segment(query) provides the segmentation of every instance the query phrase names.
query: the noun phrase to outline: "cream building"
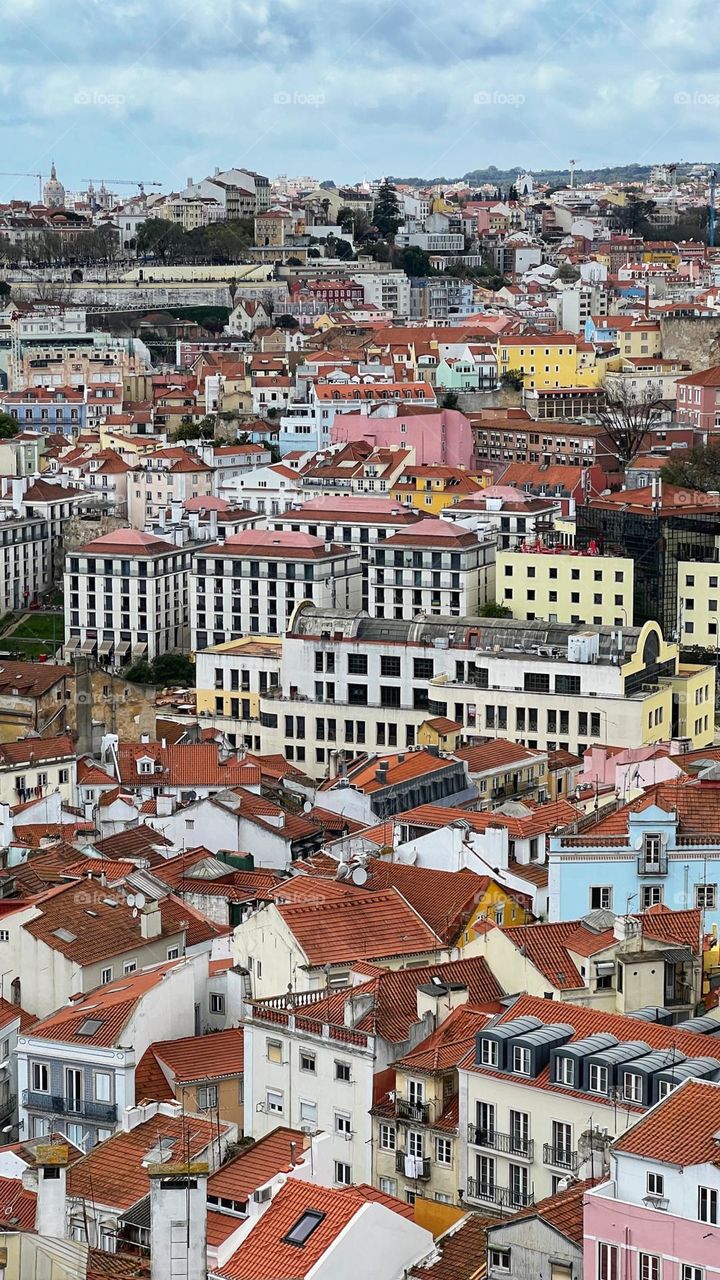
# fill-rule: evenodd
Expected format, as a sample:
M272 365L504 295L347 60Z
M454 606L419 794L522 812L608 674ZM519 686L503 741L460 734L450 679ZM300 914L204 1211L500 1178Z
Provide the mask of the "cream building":
M677 565L677 614L679 632L682 644L717 651L720 644L720 564L716 561L679 561Z
M583 554L562 550L519 550L498 551L496 589L498 603L511 609L514 617L577 625L587 623L594 626L621 627L631 626L633 621L634 562L631 558Z

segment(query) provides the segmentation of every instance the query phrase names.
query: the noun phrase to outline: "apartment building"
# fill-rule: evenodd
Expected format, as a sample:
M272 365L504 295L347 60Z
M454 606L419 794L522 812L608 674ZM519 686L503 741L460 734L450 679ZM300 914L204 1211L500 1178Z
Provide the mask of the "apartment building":
M678 379L676 383L676 407L678 423L687 424L704 431L715 431L720 425L720 364L708 368Z
M709 833L714 826L717 794L713 780L700 781L688 788L669 780L647 788L640 798L624 805L609 817L601 818L580 835L551 837L549 855L550 883L550 918L557 920L570 919L595 908L623 911L631 904L641 910L662 904L683 910L701 908L705 930L720 923L720 856Z
M51 551L48 521L41 515L16 516L9 510L0 514L0 609L3 614L25 609L51 586Z
M704 561L696 560L678 560L677 565L677 613L679 638L684 645L717 652L720 645L720 563L715 560ZM720 555L720 539L717 550Z
M538 619L574 625L588 623L594 626L623 627L633 624L634 562L628 557L603 556L530 545L511 551L499 551L497 555L497 601L511 610L515 618Z
M470 497L465 498L444 509L443 517L471 529L483 529L490 532L496 539L498 549L512 549L528 541L540 539L555 532L556 521L562 514L562 500L554 497L536 498L510 485L497 484L487 486Z
M192 550L178 547L156 536L133 529L119 529L95 539L67 557L64 577L65 653L96 657L100 661L115 668L144 657L151 661L161 653L188 648L189 586Z
M370 597L371 557L375 546L383 542L394 533L414 526L420 518L419 513L408 510L401 504L389 498L348 494L344 496L326 496L313 498L272 521L273 529L309 534L346 547L360 557L362 570L361 608L369 609Z
M494 597L495 563L495 540L466 530L448 521L435 518L422 519L392 534L380 545L375 543L370 552L369 612L372 616L410 621L420 613L458 617L475 615L481 606Z
M170 447L144 455L137 463L127 480L128 518L134 529L144 529L147 524L157 522L173 501L184 504L187 500L211 496L213 492L213 469L192 451L182 447Z
M277 635L285 631L293 611L301 600L312 602L317 608L358 608L361 600L361 566L359 558L345 547L308 534L266 530L247 530L213 546L203 548L193 556L190 584L191 648L202 649L238 638L244 634Z
M715 1036L654 1021L657 1010L641 1010L634 1016L619 1015L524 994L477 1035L476 1043L459 1064L459 1125L468 1142L461 1149L463 1198L469 1208L512 1212L559 1190L568 1176L601 1176L612 1139L622 1136L657 1101L668 1096L686 1076L714 1080L720 1076L720 1043Z
M707 1080L687 1076L677 1088L611 1146L609 1179L587 1189L584 1204L584 1280L602 1280L634 1274L649 1280L704 1280L717 1274L717 1229L720 1224L720 1170L718 1166L718 1133L720 1129L720 1086Z
M76 803L77 763L74 744L68 732L53 737L41 738L29 737L0 744L0 803L13 807L19 804L57 794L63 804L72 806Z
M199 718L222 730L232 747L244 746L258 752L261 748L259 699L271 689L279 687L282 650L282 638L266 636L256 639L250 635L196 652L195 658L196 678L196 710Z
M657 624L647 622L643 628L596 628L511 619L426 617L402 621L316 608L307 602L296 613L284 638L279 690L260 700L263 751L287 754L300 742L306 750L306 770L312 774L324 773L327 748L310 734L316 718L328 717L327 699L332 699L333 749L352 758L360 741L364 750L413 746L419 726L430 716L445 716L460 724L465 738L500 736L543 751L561 749L580 755L592 740L640 745L680 736L700 746L711 743L714 730L710 713L715 668L680 666L677 645L664 641ZM699 715L695 707L695 692L702 689L703 709Z
M526 410L510 409L490 409L468 414L472 425L476 461L480 464L484 461L527 462L545 465L569 464L584 467L598 465L606 472L617 470L617 462L609 442L600 428L573 422L544 422L540 425Z
M86 405L83 387L55 386L51 388L36 386L13 392L7 392L0 394L0 410L15 418L20 430L32 430L44 432L61 432L67 435L83 432L86 421Z

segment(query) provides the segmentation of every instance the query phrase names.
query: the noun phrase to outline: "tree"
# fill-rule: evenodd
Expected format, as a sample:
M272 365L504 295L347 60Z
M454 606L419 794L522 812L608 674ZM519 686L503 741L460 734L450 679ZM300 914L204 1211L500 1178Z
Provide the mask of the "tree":
M646 434L661 413L662 397L648 388L641 396L636 396L627 384L622 383L605 390L605 394L595 414L610 443L619 464L624 468L639 452Z
M423 250L417 246L411 245L402 250L398 254L398 264L409 277L427 277L433 273L429 255Z
M478 616L490 618L511 618L513 615L510 608L495 601L488 601L478 609Z
M640 232L642 228L652 221L652 217L656 209L656 203L652 200L645 200L630 192L626 192L627 199L625 204L616 207L613 211L614 221L618 227L633 234Z
M145 684L153 684L153 672L150 663L144 660L140 660L130 665L125 672L125 678L132 683Z
M299 327L299 321L293 316L287 313L284 313L275 318L275 323L277 327L285 329L295 329Z
M502 376L501 381L504 386L518 390L522 390L524 385L524 375L523 371L516 369L508 369Z
M9 299L11 294L11 286L6 280L0 280L0 301ZM1 256L1 249L0 254Z
M5 412L0 412L0 439L8 439L14 437L18 432L18 424L15 418Z
M448 409L457 409L459 403L457 391L451 389L446 392L442 400L441 407Z
M664 482L676 486L694 490L711 491L720 490L720 446L710 444L696 448L674 459L671 457L662 470L661 475Z
M354 215L353 210L346 206L340 208L336 216L337 225L345 232L351 232L353 228Z
M167 653L158 656L152 664L153 682L160 685L195 685L195 668L186 656L176 653Z
M396 189L389 179L385 179L379 188L375 203L373 218L374 223L381 235L386 238L392 240L402 221L401 211Z

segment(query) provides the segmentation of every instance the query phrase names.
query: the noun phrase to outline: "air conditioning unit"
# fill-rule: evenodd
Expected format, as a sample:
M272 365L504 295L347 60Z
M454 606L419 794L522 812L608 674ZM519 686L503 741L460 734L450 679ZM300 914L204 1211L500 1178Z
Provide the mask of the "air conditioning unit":
M266 1203L272 1199L272 1189L270 1185L257 1188L253 1193L253 1200L257 1203Z
M647 1207L656 1209L660 1211L667 1211L669 1204L668 1198L654 1194L649 1194L643 1198L643 1204Z

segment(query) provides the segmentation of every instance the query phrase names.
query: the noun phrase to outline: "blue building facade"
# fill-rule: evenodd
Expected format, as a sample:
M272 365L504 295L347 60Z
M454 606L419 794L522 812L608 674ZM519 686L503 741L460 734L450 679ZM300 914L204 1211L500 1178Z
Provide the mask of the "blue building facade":
M640 810L622 810L610 833L605 822L578 835L553 835L549 843L549 914L551 920L575 920L592 910L605 909L620 915L634 914L659 904L671 909L702 909L704 932L720 924L718 897L720 882L720 830L713 832L707 818L715 806L720 816L720 791L714 783L692 785L680 782L677 788L683 791L681 816L676 808L666 807L668 786L663 787L663 805L652 802ZM697 818L693 819L692 792L697 798Z
M87 408L82 390L71 388L51 388L37 387L15 392L6 392L0 396L0 410L16 418L19 429L47 433L60 433L68 436L82 432L86 424Z

